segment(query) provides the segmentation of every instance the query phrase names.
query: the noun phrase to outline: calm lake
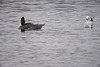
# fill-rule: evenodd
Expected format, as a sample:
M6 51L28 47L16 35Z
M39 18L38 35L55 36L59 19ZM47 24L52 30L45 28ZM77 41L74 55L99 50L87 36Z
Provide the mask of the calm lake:
M100 0L0 0L0 67L100 67ZM20 23L20 18L24 16L25 18L27 23L28 22L36 24L45 24L45 26L41 29L43 30L36 31L36 30L21 32L18 30L18 26ZM91 16L91 17L95 16L94 21L94 28L92 29L88 28L84 28L85 18L87 16Z

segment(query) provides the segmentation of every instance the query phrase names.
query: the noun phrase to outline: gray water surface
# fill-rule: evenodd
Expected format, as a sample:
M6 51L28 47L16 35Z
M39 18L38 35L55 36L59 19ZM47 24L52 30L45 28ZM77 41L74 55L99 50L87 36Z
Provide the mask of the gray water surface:
M100 1L98 0L0 0L0 67L100 67ZM27 31L23 33L18 30L18 26L20 23L20 19L23 15L24 16L27 22L42 24L44 23L46 25L39 31ZM88 29L84 28L85 17L88 15L92 17L95 16L94 21L94 28L92 29Z

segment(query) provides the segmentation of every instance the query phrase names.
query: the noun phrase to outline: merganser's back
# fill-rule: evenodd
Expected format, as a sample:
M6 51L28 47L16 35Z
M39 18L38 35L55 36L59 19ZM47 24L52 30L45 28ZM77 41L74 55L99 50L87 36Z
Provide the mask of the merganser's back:
M29 23L25 23L25 20L23 16L21 19L21 26L18 28L22 31L20 32L24 32L26 30L38 30L42 28L42 26L46 25L44 24L35 24Z

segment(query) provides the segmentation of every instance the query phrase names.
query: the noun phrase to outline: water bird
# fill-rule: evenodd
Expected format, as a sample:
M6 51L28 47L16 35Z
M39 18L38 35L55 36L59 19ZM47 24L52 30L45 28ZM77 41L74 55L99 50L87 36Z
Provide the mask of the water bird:
M90 16L86 16L86 20L84 26L86 28L93 28L93 21L94 17L90 18Z
M40 30L42 27L43 26L46 24L37 24L27 23L25 22L25 18L23 16L21 19L21 24L18 29L22 31L20 32L25 32L27 30Z

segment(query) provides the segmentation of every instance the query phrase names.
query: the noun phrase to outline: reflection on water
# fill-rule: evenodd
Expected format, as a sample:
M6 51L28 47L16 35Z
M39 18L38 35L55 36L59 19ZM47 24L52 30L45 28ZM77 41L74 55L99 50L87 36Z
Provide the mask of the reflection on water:
M34 67L67 67L99 67L100 65L100 61L99 57L100 53L100 22L99 24L100 18L99 20L100 14L100 1L98 0L73 0L0 0L0 67ZM18 30L18 26L20 22L20 18L23 16L25 17L27 22L35 23L39 23L40 24L44 23L46 24L42 29L41 31L27 31L23 33L22 33ZM91 16L95 16L94 21L94 28L92 29L88 29L84 28L85 16L87 16L87 15Z

